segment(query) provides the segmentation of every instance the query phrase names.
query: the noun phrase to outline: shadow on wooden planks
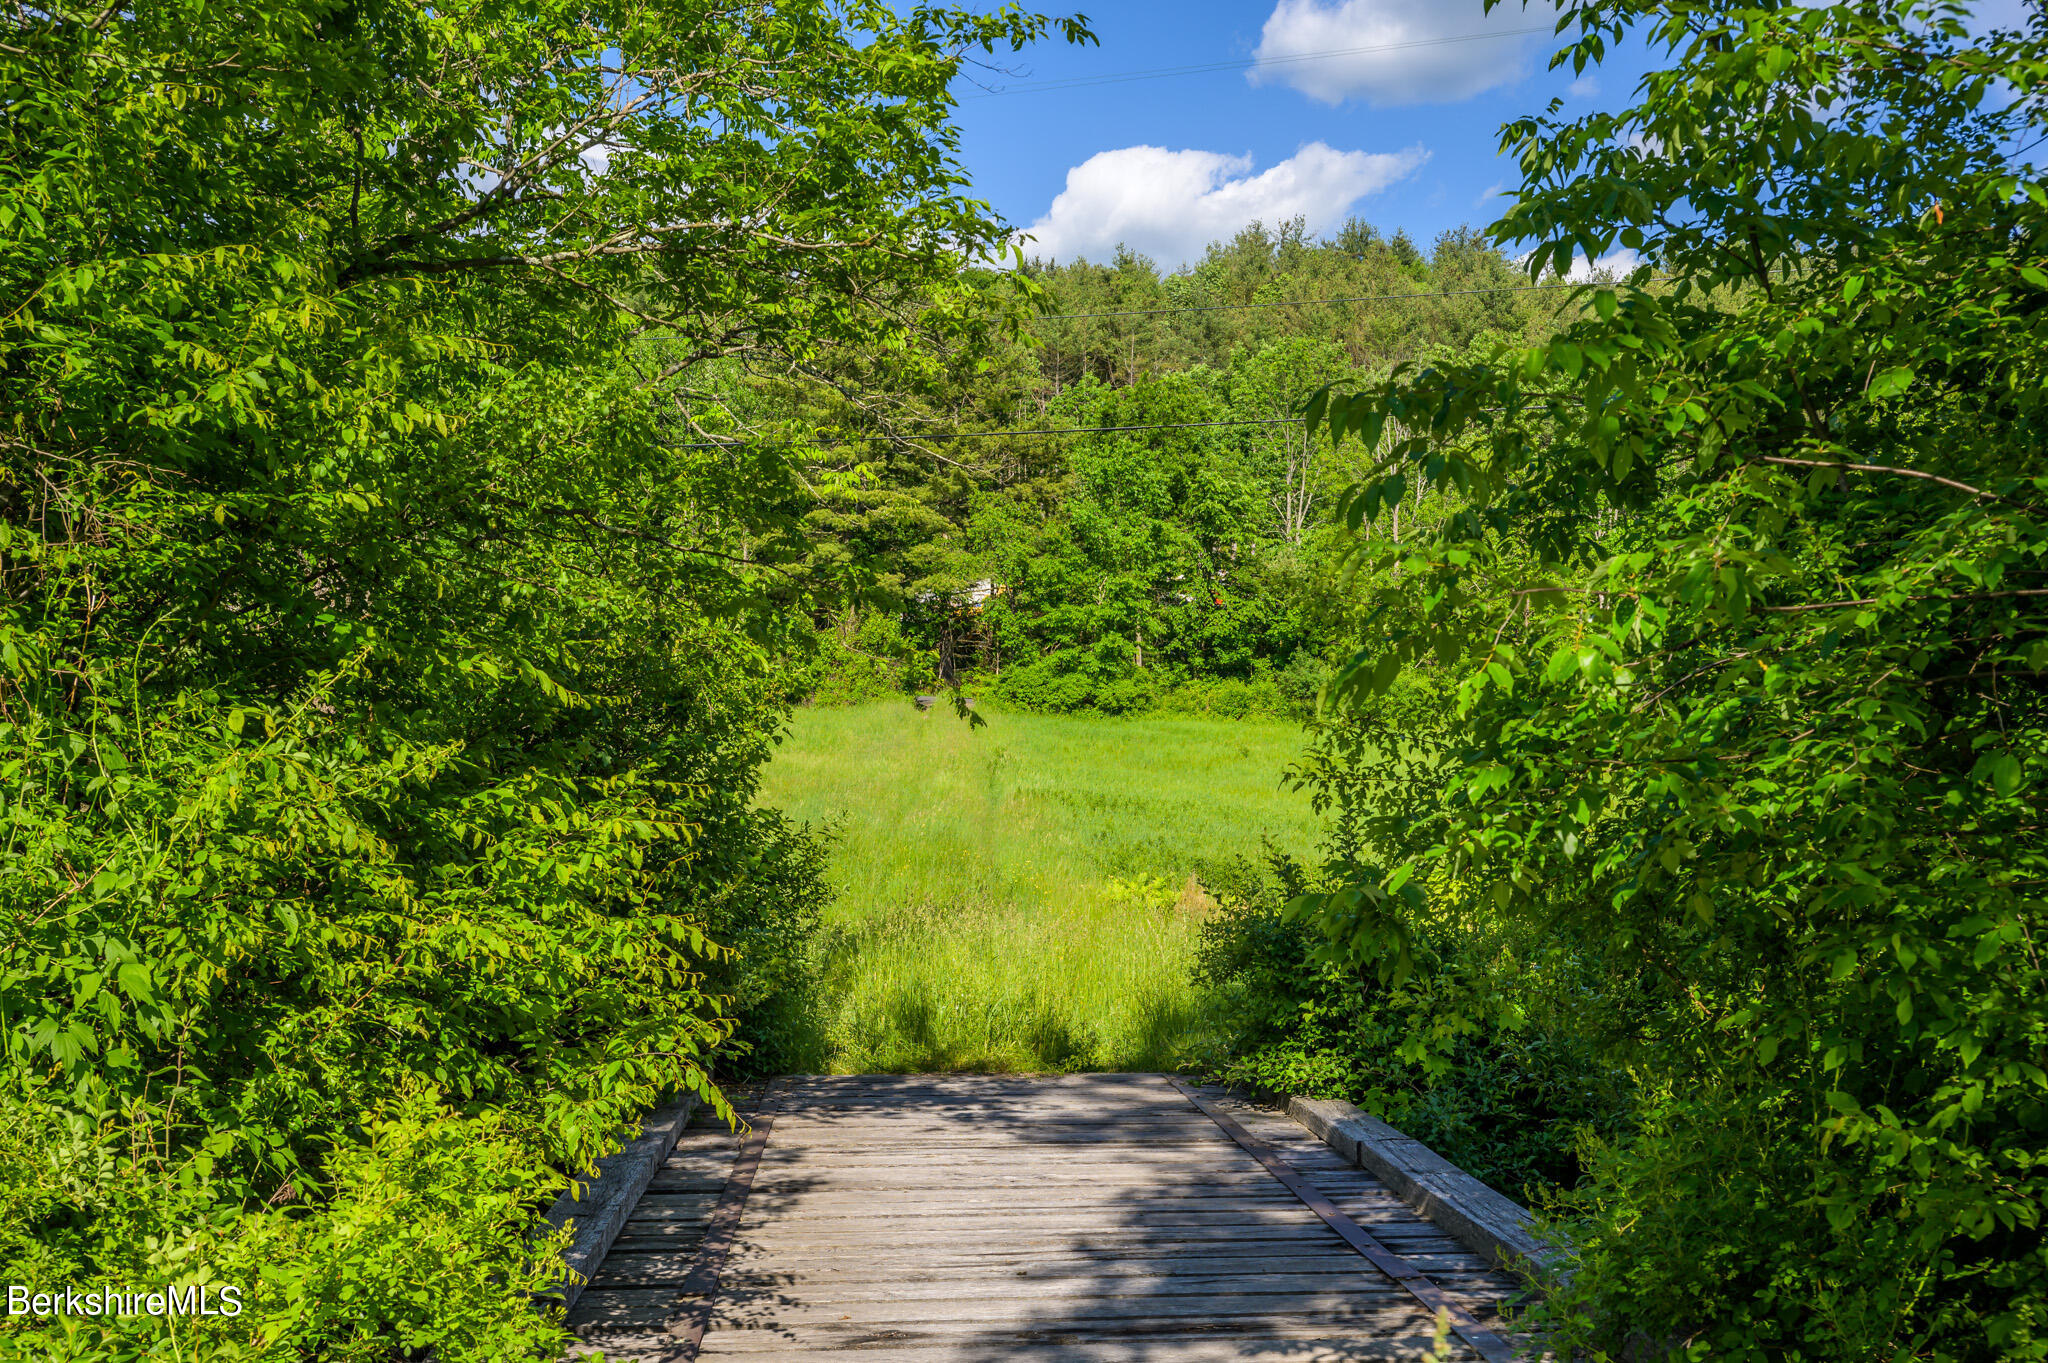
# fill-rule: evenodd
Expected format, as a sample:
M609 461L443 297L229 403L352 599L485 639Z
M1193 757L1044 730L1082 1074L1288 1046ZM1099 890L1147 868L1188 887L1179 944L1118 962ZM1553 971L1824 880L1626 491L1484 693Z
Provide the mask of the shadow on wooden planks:
M697 1358L757 1363L854 1354L870 1363L1201 1363L1369 1359L1478 1358L1455 1335L1439 1343L1434 1316L1347 1244L1160 1075L800 1077L779 1082L776 1113ZM679 1294L740 1143L735 1136L698 1119L640 1203L570 1319L583 1344L616 1363L690 1363L673 1327L686 1305ZM1207 1088L1200 1092L1264 1142L1378 1241L1423 1272L1488 1328L1503 1330L1498 1309L1522 1288L1411 1211L1373 1176L1350 1165L1290 1117Z

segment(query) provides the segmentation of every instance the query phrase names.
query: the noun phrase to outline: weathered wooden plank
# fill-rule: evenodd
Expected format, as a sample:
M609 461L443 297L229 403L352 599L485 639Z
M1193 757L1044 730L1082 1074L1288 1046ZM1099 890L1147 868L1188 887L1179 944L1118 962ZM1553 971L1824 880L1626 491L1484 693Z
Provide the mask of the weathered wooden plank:
M657 1171L649 1187L649 1192L716 1191L722 1189L724 1180L728 1177L732 1160L728 1158L716 1169L697 1167L681 1167L665 1166Z
M708 1172L714 1170L723 1171L729 1169L740 1143L737 1138L729 1137L715 1143L686 1141L678 1144L662 1166L671 1169L694 1169Z
M1029 1165L1019 1163L1009 1152L989 1157L966 1152L956 1156L927 1151L919 1158L910 1150L894 1145L877 1150L835 1152L830 1159L786 1158L772 1148L763 1162L760 1176L765 1179L800 1178L875 1182L907 1177L916 1182L982 1176L1002 1181L1048 1176L1092 1179L1108 1183L1143 1182L1163 1184L1178 1180L1248 1182L1264 1174L1223 1150L1133 1151L1123 1159L1113 1150L1052 1148L1034 1152ZM1331 1178L1334 1185L1388 1191L1375 1176L1331 1158L1327 1163L1289 1160L1298 1168ZM705 1164L665 1166L665 1171L705 1177L713 1171Z
M984 1242L1028 1236L1035 1241L1112 1237L1124 1241L1150 1236L1157 1239L1189 1238L1184 1232L1214 1230L1219 1238L1316 1229L1316 1223L1289 1207L1277 1203L1266 1210L1207 1211L1188 1206L1119 1211L1096 1207L1016 1209L969 1216L935 1205L890 1215L806 1215L799 1220L760 1220L745 1232L749 1242L827 1243L864 1234L882 1244L893 1241L922 1246L953 1238ZM1432 1227L1404 1242L1422 1250L1466 1252ZM655 1224L665 1216L654 1212L643 1224ZM692 1220L689 1213L675 1213L665 1219ZM1402 1237L1389 1233L1390 1244Z
M1131 1151L1127 1159L1116 1159L1114 1147L1078 1148L1039 1147L1025 1165L1013 1150L989 1153L963 1152L957 1154L929 1151L921 1159L895 1151L879 1154L838 1150L826 1155L778 1156L764 1160L762 1177L772 1179L846 1175L877 1176L909 1172L927 1177L971 1177L981 1173L1046 1174L1081 1177L1097 1172L1162 1181L1178 1178L1199 1179L1217 1171L1246 1172L1243 1164L1228 1160L1228 1153L1219 1149L1180 1151ZM1370 1176L1340 1165L1318 1166L1305 1161L1297 1166L1305 1171L1354 1180L1350 1186L1384 1187L1374 1179L1369 1186L1355 1181Z
M1000 1235L1023 1229L1084 1234L1101 1232L1211 1229L1226 1233L1245 1228L1306 1228L1316 1225L1312 1214L1296 1208L1278 1206L1266 1211L1247 1210L1220 1212L1132 1209L1121 1211L1102 1209L987 1211L974 1219L983 1234ZM944 1232L929 1216L914 1210L902 1213L877 1212L865 1218L844 1219L839 1222L766 1222L749 1235L753 1240L771 1234L797 1237L868 1233L880 1237L912 1236L921 1239L927 1232ZM649 1213L646 1219L664 1219L663 1214ZM680 1212L674 1219L688 1219Z
M1372 1297L1393 1299L1398 1289L1355 1264L1349 1274L1252 1274L1144 1277L1117 1274L1048 1278L947 1276L907 1275L895 1278L800 1278L793 1281L740 1279L721 1283L721 1301L736 1307L772 1304L809 1308L833 1305L881 1309L906 1303L945 1303L949 1307L995 1292L1012 1304L1080 1298L1145 1302L1181 1297L1286 1298L1285 1305L1335 1292L1346 1302ZM666 1272L633 1273L622 1264L616 1273L608 1263L594 1286L658 1288L667 1282Z
M715 1316L729 1328L758 1328L847 1319L875 1323L983 1325L1039 1321L1055 1317L1062 1322L1146 1320L1208 1321L1240 1316L1291 1316L1335 1323L1350 1315L1374 1312L1400 1300L1393 1289L1362 1279L1344 1289L1268 1294L1243 1290L1189 1297L1160 1294L1084 1295L1047 1302L1006 1294L998 1299L960 1300L957 1296L897 1299L871 1297L823 1301L787 1300L766 1292L748 1298L736 1293L722 1296Z
M863 1258L826 1252L808 1256L792 1249L737 1261L735 1277L765 1282L938 1280L1015 1278L1019 1280L1112 1275L1138 1278L1224 1274L1254 1276L1270 1273L1359 1271L1357 1255L1331 1247L1284 1244L1252 1247L1245 1253L1234 1253L1229 1246L1170 1247L1147 1255L1123 1248L1064 1254L977 1255L969 1251L892 1254ZM1491 1270L1477 1257L1462 1250L1454 1255L1415 1255L1409 1262L1436 1268L1448 1278L1486 1279ZM614 1252L606 1266L635 1259L634 1251ZM675 1253L650 1247L649 1256Z
M641 1196L635 1212L658 1208L677 1210L696 1208L708 1209L716 1204L722 1190L707 1192L700 1191L680 1192L662 1191L651 1188Z
M1132 1340L1127 1338L1097 1339L1071 1335L1013 1340L931 1341L919 1347L900 1348L814 1339L794 1348L751 1341L741 1346L727 1346L724 1337L712 1336L700 1358L744 1358L761 1363L792 1363L842 1351L856 1351L862 1363L1083 1363L1380 1363L1384 1361L1466 1357L1455 1343L1442 1356L1432 1353L1428 1334L1390 1319L1371 1336L1201 1337ZM615 1347L608 1357L628 1361L636 1356Z
M864 1144L838 1144L771 1149L763 1164L766 1169L825 1165L849 1169L884 1169L914 1167L922 1162L960 1168L996 1164L1018 1169L1020 1143L1011 1141L928 1145L888 1141ZM1030 1146L1031 1166L1075 1167L1105 1165L1164 1171L1209 1167L1244 1168L1224 1145L1210 1142L1137 1143L1045 1141ZM1332 1173L1360 1173L1326 1150L1320 1156L1303 1158L1301 1167Z
M1197 1323L1169 1318L1107 1322L1054 1320L1008 1324L825 1322L768 1329L718 1330L705 1336L702 1358L805 1359L855 1352L865 1363L891 1358L908 1363L948 1360L1047 1358L1173 1360L1299 1360L1305 1358L1381 1358L1468 1360L1476 1357L1453 1336L1434 1349L1434 1321L1414 1307L1389 1307L1356 1311L1340 1322L1306 1317L1245 1317ZM603 1347L611 1363L673 1363L674 1355L661 1353L662 1336L614 1327L588 1334L592 1347ZM637 1334L654 1346L643 1354L631 1349Z
M1183 1230L1166 1235L1131 1233L1076 1237L1060 1234L1025 1233L995 1237L974 1235L970 1226L909 1241L868 1240L866 1250L875 1257L982 1258L988 1261L1086 1259L1108 1256L1138 1258L1211 1254L1243 1254L1257 1256L1346 1252L1338 1241L1322 1231L1299 1228L1266 1229L1242 1235L1231 1231L1208 1234ZM737 1248L752 1256L794 1256L800 1259L842 1259L861 1249L857 1239L807 1242L800 1238L770 1234L751 1239L766 1227L749 1230ZM659 1237L647 1237L646 1249L660 1248ZM622 1236L620 1252L634 1252Z
M1105 1238L1121 1242L1143 1242L1147 1236L1162 1240L1241 1237L1255 1239L1312 1232L1317 1238L1332 1238L1326 1226L1301 1218L1247 1222L1238 1214L1229 1223L1213 1225L1216 1237L1197 1234L1209 1219L1176 1226L1158 1226L1129 1221L1117 1212L1096 1211L1094 1224L1075 1224L1073 1213L1005 1224L999 1237L984 1234L978 1222L934 1222L917 1232L917 1244L928 1244L951 1235L976 1243L1028 1242L1035 1245L1059 1243L1062 1239ZM1422 1250L1463 1249L1434 1226L1391 1217L1376 1221L1359 1220L1381 1238ZM837 1224L804 1225L762 1218L747 1229L749 1238L802 1242L811 1235L822 1245L858 1228ZM892 1234L916 1229L913 1224L891 1227Z
M1107 1321L1058 1319L992 1323L932 1322L877 1323L850 1319L766 1328L714 1331L704 1338L705 1357L774 1354L787 1350L822 1352L858 1348L866 1358L889 1352L899 1357L946 1356L925 1351L953 1349L1128 1345L1149 1350L1199 1340L1225 1344L1234 1350L1263 1344L1296 1350L1319 1342L1352 1343L1397 1337L1424 1345L1434 1334L1435 1318L1411 1302L1405 1305L1365 1306L1336 1322L1305 1314L1244 1315L1205 1323L1174 1317L1128 1318ZM587 1326L580 1335L593 1344L604 1342L613 1363L622 1356L609 1350L638 1341L659 1350L665 1335L663 1322L619 1323ZM1445 1359L1472 1357L1452 1335L1439 1353Z
M570 1226L573 1238L563 1254L564 1281L549 1295L559 1296L565 1309L573 1309L588 1280L619 1235L633 1207L695 1113L698 1100L693 1093L650 1114L620 1150L602 1160L594 1178L575 1180L545 1215L551 1227Z
M1283 1190L1277 1195L1255 1188L1217 1189L1190 1188L1126 1190L1122 1197L1104 1197L1100 1190L1085 1185L1040 1187L1011 1190L952 1189L935 1187L896 1190L882 1200L890 1215L920 1215L929 1211L978 1216L984 1213L1020 1215L1059 1210L1228 1212L1292 1207ZM792 1188L775 1195L774 1211L780 1216L805 1218L874 1217L878 1200L872 1193ZM650 1192L642 1197L642 1205L688 1205L703 1198L704 1194Z
M1290 1100L1288 1111L1312 1134L1320 1137L1338 1152L1381 1178L1396 1194L1470 1248L1502 1268L1517 1268L1536 1275L1555 1275L1564 1270L1565 1258L1560 1250L1537 1237L1531 1213L1412 1139L1347 1102L1297 1098Z
M1232 1363L1425 1357L1434 1337L1427 1311L1350 1250L1201 1111L1158 1076L947 1076L802 1079L778 1083L778 1113L711 1309L701 1357L772 1363L846 1351L869 1363L992 1363L1024 1358L1071 1363ZM697 1260L695 1241L739 1142L729 1131L693 1131L651 1183L574 1318L579 1332L616 1362L683 1363L668 1324L683 1307L677 1286ZM1242 1104L1231 1109L1349 1216L1441 1283L1445 1295L1488 1319L1501 1279L1382 1185L1283 1116ZM1443 1356L1466 1357L1454 1338Z
M1037 1188L1096 1191L1106 1200L1151 1193L1232 1194L1273 1188L1272 1180L1238 1171L1217 1171L1165 1178L1113 1168L1079 1171L1051 1167L1026 1171L934 1169L921 1178L914 1170L874 1173L835 1174L822 1165L814 1171L779 1170L758 1179L755 1187L769 1193L793 1192L836 1193L874 1197L929 1190L950 1193L1022 1191ZM1376 1200L1405 1215L1413 1215L1405 1205L1365 1175L1316 1179L1334 1199ZM716 1182L701 1174L662 1172L649 1191L699 1191L704 1183Z
M843 1322L926 1328L1015 1328L1049 1323L1122 1328L1133 1322L1175 1322L1184 1330L1205 1321L1229 1321L1239 1318L1316 1322L1326 1329L1353 1319L1370 1318L1392 1309L1426 1313L1384 1280L1375 1281L1367 1272L1343 1290L1322 1289L1273 1294L1233 1291L1192 1296L1154 1294L1087 1295L1040 1300L1008 1295L968 1300L952 1297L897 1299L870 1298L811 1301L771 1292L746 1293L721 1291L711 1310L715 1330L792 1329ZM598 1305L587 1317L591 1326L650 1326L672 1319L677 1311L674 1292L666 1287L591 1289L585 1299Z
M1220 1148L1129 1150L1129 1158L1117 1158L1118 1147L1040 1146L1030 1151L1028 1164L1021 1160L1015 1147L991 1151L926 1149L921 1159L912 1156L906 1147L897 1146L884 1150L835 1150L822 1154L771 1151L772 1158L764 1160L762 1176L772 1179L787 1177L844 1176L878 1177L909 1172L922 1178L969 1177L982 1173L1029 1174L1040 1172L1085 1176L1097 1173L1162 1182L1178 1178L1199 1178L1222 1172L1247 1173L1245 1167ZM1351 1180L1355 1186L1384 1186L1357 1171L1337 1165L1319 1166L1304 1160L1297 1168Z
M1137 1258L1121 1254L1054 1258L1039 1255L994 1259L963 1256L883 1255L862 1259L781 1255L768 1260L729 1260L725 1280L738 1284L802 1286L809 1283L926 1281L1002 1283L1082 1278L1163 1279L1315 1274L1357 1274L1357 1256L1347 1252L1318 1254L1229 1255L1210 1252ZM690 1255L673 1249L624 1254L615 1250L601 1270L600 1281L607 1274L665 1280L689 1269Z
M696 1206L681 1208L671 1208L658 1205L650 1205L643 1197L641 1205L636 1208L626 1226L639 1226L651 1223L690 1223L701 1224L708 1220L711 1209L707 1206Z
M1367 1338L1355 1335L1288 1335L1145 1337L1097 1337L1083 1333L1013 1339L927 1339L907 1348L844 1335L779 1341L715 1335L707 1338L700 1358L746 1358L752 1363L795 1363L844 1352L857 1354L862 1363L1044 1363L1377 1363L1434 1358L1427 1332L1419 1329L1403 1333L1399 1322L1391 1321ZM624 1333L607 1335L584 1348L602 1348L609 1363L666 1363L665 1337ZM1454 1339L1441 1358L1468 1358Z

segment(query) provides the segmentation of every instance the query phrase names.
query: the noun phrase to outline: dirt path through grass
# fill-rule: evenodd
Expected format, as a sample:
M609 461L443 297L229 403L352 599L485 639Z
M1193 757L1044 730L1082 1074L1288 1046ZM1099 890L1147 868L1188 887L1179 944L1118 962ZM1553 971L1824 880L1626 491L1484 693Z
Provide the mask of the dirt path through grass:
M1280 788L1279 774L1301 749L1301 730L1292 724L1164 718L1112 719L994 713L975 731L947 711L919 714L906 702L803 710L766 774L762 802L837 831L831 875L839 896L827 919L823 1031L831 1068L839 1072L1166 1068L1198 1024L1187 970L1204 904L1187 883L1200 867L1235 854L1259 855L1262 834L1299 856L1312 850L1318 826L1305 798Z

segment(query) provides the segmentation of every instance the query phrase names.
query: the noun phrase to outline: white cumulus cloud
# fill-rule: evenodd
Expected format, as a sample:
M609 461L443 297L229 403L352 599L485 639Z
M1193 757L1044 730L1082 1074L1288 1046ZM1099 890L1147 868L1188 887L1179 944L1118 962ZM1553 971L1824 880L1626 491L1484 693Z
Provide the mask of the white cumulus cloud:
M1228 237L1255 220L1274 225L1302 215L1311 234L1337 226L1356 201L1411 174L1429 155L1419 147L1386 154L1336 150L1319 141L1306 144L1294 155L1254 175L1252 158L1196 149L1180 150L1144 145L1100 152L1068 172L1065 188L1028 231L1025 253L1055 260L1108 259L1120 243L1151 257L1163 268L1172 269L1198 258L1209 241Z
M1265 24L1249 77L1255 83L1281 83L1330 104L1358 96L1375 105L1454 102L1520 78L1525 73L1528 52L1539 36L1520 31L1550 26L1549 5L1498 5L1488 14L1479 0L1279 0Z
M1618 248L1608 254L1590 262L1583 253L1575 255L1572 266L1565 277L1568 282L1585 283L1603 278L1622 279L1642 263L1639 252L1626 248Z
M1640 253L1634 249L1619 247L1605 255L1591 261L1582 253L1575 253L1570 267L1561 278L1566 282L1580 284L1609 280L1618 281L1626 277L1643 263ZM1513 258L1512 263L1518 270L1525 267L1531 253L1525 252ZM1557 277L1554 264L1545 269L1545 278L1554 281Z

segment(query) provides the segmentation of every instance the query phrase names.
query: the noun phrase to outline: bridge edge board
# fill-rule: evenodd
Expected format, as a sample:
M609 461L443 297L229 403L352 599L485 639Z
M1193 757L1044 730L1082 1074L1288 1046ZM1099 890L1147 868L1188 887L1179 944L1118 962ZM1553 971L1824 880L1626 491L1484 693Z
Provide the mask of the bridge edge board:
M649 1114L641 1123L639 1136L599 1163L595 1178L575 1180L544 1216L547 1223L556 1229L573 1221L573 1239L562 1255L564 1275L560 1285L541 1295L544 1301L558 1302L565 1313L573 1309L655 1175L674 1148L700 1102L694 1092Z
M1347 1161L1373 1174L1411 1209L1499 1269L1516 1273L1537 1285L1569 1281L1571 1267L1568 1249L1539 1237L1532 1213L1411 1137L1346 1101L1288 1096L1283 1111Z

